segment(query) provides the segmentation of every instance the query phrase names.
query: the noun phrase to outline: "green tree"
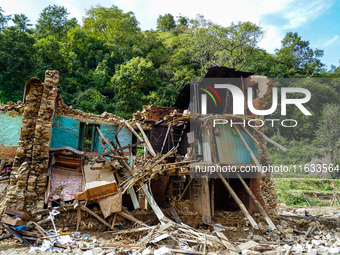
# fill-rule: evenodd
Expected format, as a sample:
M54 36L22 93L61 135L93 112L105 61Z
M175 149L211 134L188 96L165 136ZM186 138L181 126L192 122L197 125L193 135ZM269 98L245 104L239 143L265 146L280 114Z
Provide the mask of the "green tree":
M276 51L276 55L279 61L285 69L286 77L290 77L294 76L299 77L314 76L318 76L323 70L324 63L323 65L320 59L323 55L323 50L316 49L314 50L309 47L309 41L303 41L300 36L296 33L288 32L282 41L282 47Z
M138 26L138 22L134 16L133 12L129 12L125 13L117 7L113 5L112 7L108 8L100 6L94 7L88 10L85 17L84 22L84 29L92 33L101 39L103 39L108 43L116 47L117 46L123 44L123 45L127 44L131 46L139 39L140 35L140 29Z
M3 12L4 12L2 8L0 6L0 32L4 29L6 28L8 20L10 20L11 16L9 15L4 15Z
M66 8L62 6L53 5L49 5L49 6L43 9L37 22L36 29L39 37L44 37L48 35L56 36L59 39L66 35L67 31L71 28L77 26L77 19L73 18L69 20L68 17L69 13L68 13Z
M163 32L167 32L173 30L176 26L176 24L173 15L169 14L159 15L159 16L157 20L157 26L158 30L162 31Z
M106 97L101 94L100 92L95 89L91 88L88 89L84 91L79 91L75 97L72 103L73 105L86 112L94 113L96 114L100 114L104 112L106 107L107 101Z
M135 57L123 65L121 65L119 69L112 78L111 82L115 93L116 109L116 113L123 117L131 117L132 113L138 110L141 110L143 105L148 102L147 97L151 91L157 89L161 82L157 71L154 67L152 62L143 58L139 57Z
M34 41L34 37L26 32L18 32L16 28L13 26L5 29L3 33L0 36L0 84L0 91L2 92L3 98L7 101L16 101L22 98L23 88L26 80L30 78L35 69L35 65L34 56L35 52L33 47Z
M225 66L233 68L237 70L243 69L252 53L254 49L263 36L263 30L258 26L250 22L240 22L236 24L232 23L229 27L223 27L208 21L205 21L201 16L199 21L193 22L194 26L192 30L192 35L188 41L188 47L194 61L199 63L204 73L211 67L216 66Z
M189 19L186 17L181 15L177 17L177 26L180 27L188 27L189 23Z
M18 32L26 32L29 27L33 25L29 23L31 21L23 14L15 14L13 19L12 20L15 25L14 27L16 28Z

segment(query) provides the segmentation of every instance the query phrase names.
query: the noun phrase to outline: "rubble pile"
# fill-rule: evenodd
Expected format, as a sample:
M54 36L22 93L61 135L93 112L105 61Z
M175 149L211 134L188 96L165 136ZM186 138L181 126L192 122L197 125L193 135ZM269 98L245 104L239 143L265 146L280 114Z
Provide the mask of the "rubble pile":
M227 218L238 220L243 223L233 227L218 223L202 225L197 229L183 223L179 224L172 221L165 217L159 224L149 226L145 224L134 227L129 224L126 225L119 223L115 229L106 232L98 233L81 232L70 230L75 228L58 226L54 228L52 222L63 215L52 211L49 216L55 215L39 222L27 221L27 215L21 212L7 211L11 215L15 214L20 221L26 222L23 228L19 226L13 226L9 228L9 224L23 224L15 220L10 221L10 215L1 218L0 229L4 230L0 236L0 240L5 240L15 233L15 237L22 243L28 247L22 251L33 253L42 252L73 254L193 254L340 254L340 243L339 212L333 208L327 213L323 211L315 211L311 208L308 209L311 215L305 216L306 208L296 209L286 207L284 210L280 210L280 218L275 220L277 230L268 229L262 221L260 229L251 228L242 218L240 214L229 213ZM314 216L318 212L324 214ZM0 241L0 249L4 245ZM45 227L48 222L49 229ZM3 254L13 254L9 252Z
M114 115L115 114L105 112L100 115L98 115L91 113L86 113L80 110L72 108L72 106L67 106L64 102L63 98L59 95L58 94L56 105L55 114L60 116L71 117L78 119L82 119L86 122L91 121L99 123L105 123L121 125L124 123L124 119L123 119L118 116Z
M172 107L165 107L153 105L146 105L148 106L143 106L143 110L141 111L137 111L137 112L133 114L133 121L136 122L141 123L145 125L150 125L156 123L160 121L165 122L163 121L168 121L175 118L176 117L182 117L183 115L183 111L176 109Z

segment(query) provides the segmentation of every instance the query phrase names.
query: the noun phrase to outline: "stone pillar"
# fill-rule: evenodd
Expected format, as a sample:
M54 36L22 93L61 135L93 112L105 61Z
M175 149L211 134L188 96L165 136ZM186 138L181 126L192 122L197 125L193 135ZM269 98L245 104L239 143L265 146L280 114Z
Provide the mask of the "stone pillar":
M42 209L44 205L45 191L47 183L47 175L49 159L49 150L51 135L51 129L56 99L58 91L59 75L59 71L51 71L47 70L45 73L45 82L43 83L36 78L34 83L30 83L25 105L22 128L13 170L11 174L10 185L6 200L6 205L12 209L23 210L29 213Z

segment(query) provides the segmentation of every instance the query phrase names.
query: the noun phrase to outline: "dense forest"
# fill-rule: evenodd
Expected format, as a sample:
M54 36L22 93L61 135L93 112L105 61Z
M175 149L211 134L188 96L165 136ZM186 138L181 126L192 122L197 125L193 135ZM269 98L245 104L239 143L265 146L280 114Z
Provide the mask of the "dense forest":
M167 106L173 103L179 90L193 78L202 77L211 66L224 66L276 78L309 78L296 83L310 90L312 97L307 107L313 116L305 116L297 109L292 108L288 115L300 122L296 129L279 127L268 130L268 134L290 149L284 156L273 148L269 148L273 161L279 163L306 163L320 160L335 164L340 162L340 90L339 79L324 79L340 77L340 67L332 66L328 71L320 59L324 52L320 49L312 49L307 41L303 40L297 33L288 32L282 40L281 47L271 54L260 48L257 43L266 35L263 28L250 22L236 22L224 27L207 20L199 14L194 20L183 16L175 17L170 14L160 15L156 22L157 30L142 31L137 20L132 12L125 13L115 5L109 8L99 6L93 7L86 12L81 26L75 18L70 17L65 7L50 4L41 13L34 27L24 14L5 15L4 11L0 6L0 103L22 100L24 83L33 76L43 79L46 68L60 71L61 94L67 104L87 112L100 113L107 111L129 119L134 111L141 110L143 105L152 104Z

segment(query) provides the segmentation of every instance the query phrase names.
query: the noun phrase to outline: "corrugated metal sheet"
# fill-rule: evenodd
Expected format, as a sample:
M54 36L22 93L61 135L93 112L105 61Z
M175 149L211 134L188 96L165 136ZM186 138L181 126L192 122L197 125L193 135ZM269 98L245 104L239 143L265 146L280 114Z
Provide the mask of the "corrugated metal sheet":
M250 164L251 158L249 153L242 142L238 134L230 126L226 125L219 125L218 127L221 135L215 135L216 147L217 147L218 161L219 163L232 164ZM254 143L243 130L244 129L239 128L239 130L249 146L255 155L256 157L258 154Z

